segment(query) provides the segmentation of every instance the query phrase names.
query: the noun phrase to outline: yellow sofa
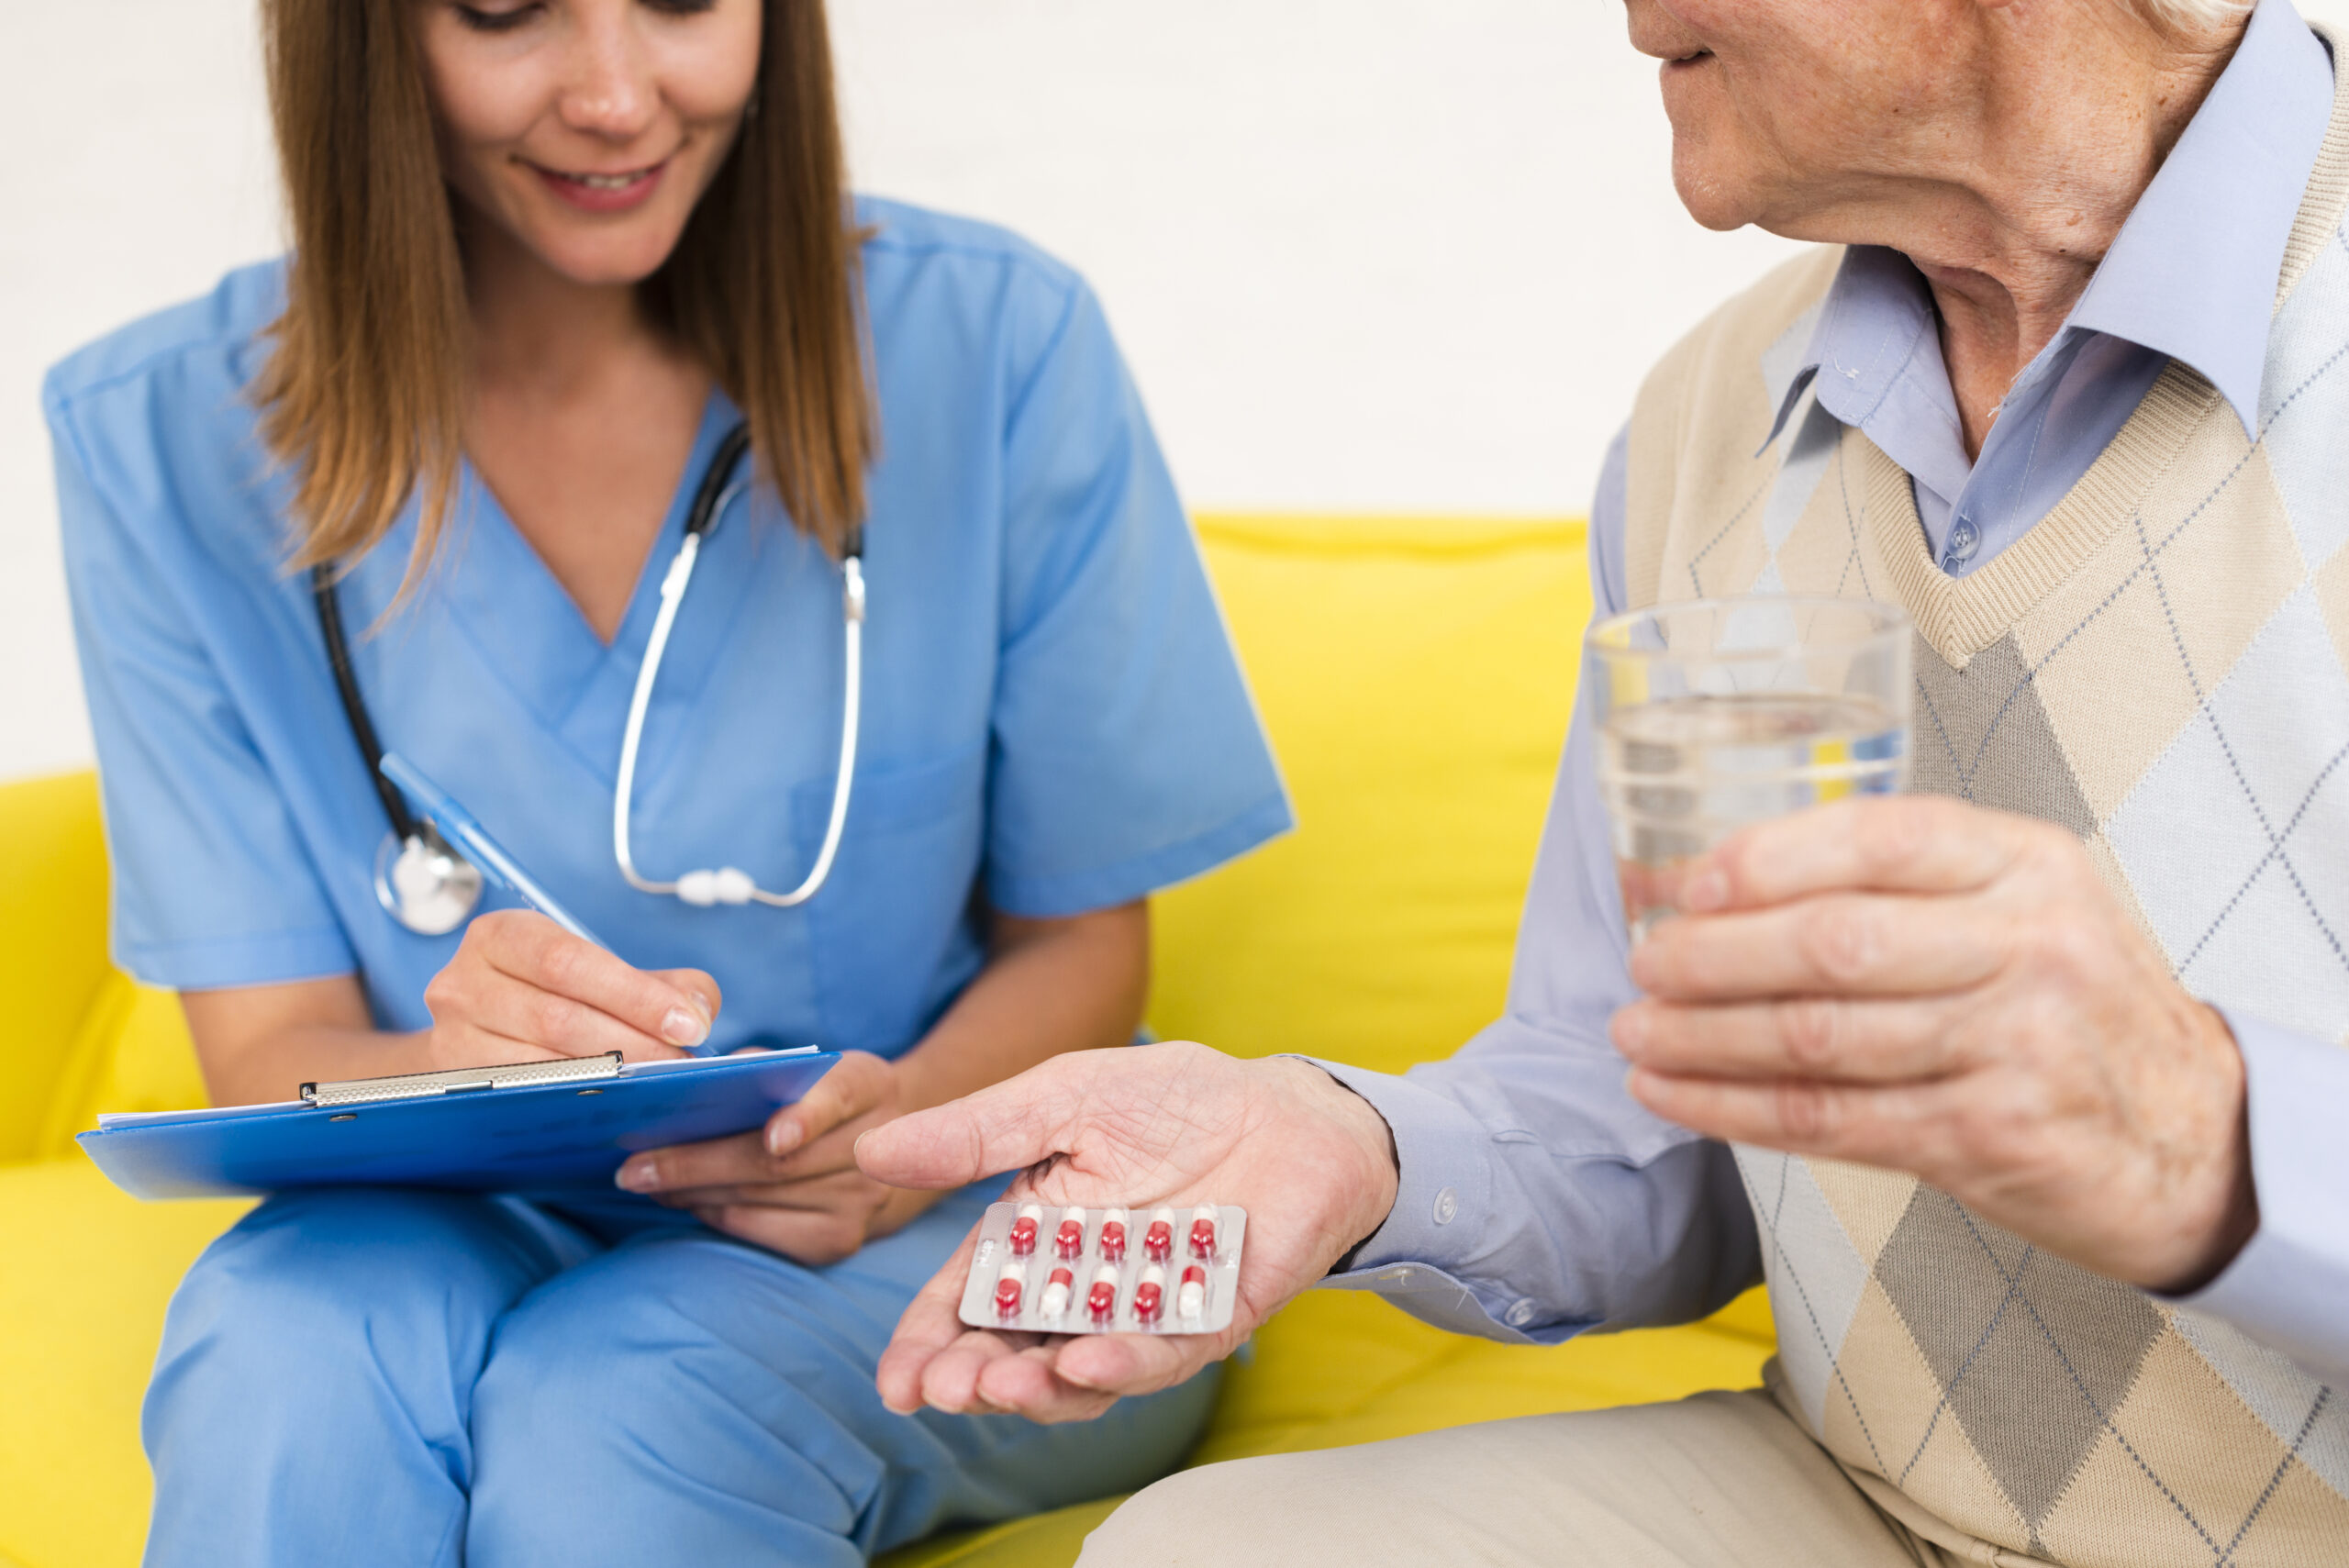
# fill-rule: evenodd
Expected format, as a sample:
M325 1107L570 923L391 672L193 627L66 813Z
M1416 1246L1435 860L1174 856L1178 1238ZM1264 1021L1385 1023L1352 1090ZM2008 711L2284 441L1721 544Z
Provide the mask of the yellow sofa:
M1503 1000L1514 926L1574 689L1576 635L1590 608L1579 524L1219 517L1200 524L1218 587L1296 799L1301 828L1292 838L1158 900L1152 1027L1245 1055L1297 1050L1393 1070L1449 1051L1495 1013ZM97 1111L199 1105L203 1093L174 1000L134 985L106 960L104 854L92 779L83 774L0 787L0 1568L121 1568L137 1561L150 1485L137 1438L137 1410L170 1291L194 1255L242 1210L235 1202L139 1206L112 1191L71 1143ZM1446 1337L1358 1293L1309 1293L1269 1323L1228 1376L1215 1420L1193 1462L1368 1440L1477 1419L1643 1400L1755 1382L1773 1334L1758 1291L1706 1324L1531 1349ZM886 1568L1064 1564L1115 1498L1058 1513L941 1537L894 1554Z

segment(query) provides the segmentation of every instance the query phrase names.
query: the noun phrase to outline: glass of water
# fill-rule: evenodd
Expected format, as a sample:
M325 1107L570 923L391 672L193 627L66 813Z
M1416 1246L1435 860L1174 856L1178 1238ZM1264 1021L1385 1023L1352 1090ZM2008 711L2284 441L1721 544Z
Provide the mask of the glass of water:
M1906 784L1909 752L1912 631L1899 608L1871 601L1760 595L1664 605L1599 621L1588 630L1586 668L1598 723L1598 780L1609 817L1625 916L1634 943L1677 908L1679 884L1693 860L1742 826L1846 795L1896 793Z

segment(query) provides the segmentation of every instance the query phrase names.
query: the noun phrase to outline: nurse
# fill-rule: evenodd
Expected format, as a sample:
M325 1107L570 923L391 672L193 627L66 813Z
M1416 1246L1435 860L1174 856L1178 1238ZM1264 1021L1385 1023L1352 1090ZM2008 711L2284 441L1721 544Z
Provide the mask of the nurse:
M115 860L115 951L142 979L180 990L208 1082L222 1103L287 1098L299 1082L619 1049L635 1060L780 1040L848 1053L811 1098L745 1138L637 1156L603 1197L314 1192L267 1201L200 1259L173 1302L144 1419L157 1485L150 1563L848 1562L933 1530L1131 1488L1170 1467L1197 1435L1211 1390L1193 1383L1086 1428L883 1410L872 1384L891 1326L991 1195L894 1192L854 1171L855 1134L1066 1051L1130 1040L1145 991L1147 895L1283 831L1290 817L1163 464L1096 301L1071 272L999 230L844 194L819 0L269 0L262 6L294 253L80 351L48 379L71 585ZM450 788L617 956L498 901L446 935L419 934L377 898L388 817L338 694L311 568L350 630L352 681L377 738ZM615 763L690 501L737 423L749 432L748 486L716 516L644 714L628 828L643 880L734 865L772 891L798 885L824 845L845 717L844 560L859 540L869 600L855 786L830 875L806 903L696 906L629 885L614 857Z

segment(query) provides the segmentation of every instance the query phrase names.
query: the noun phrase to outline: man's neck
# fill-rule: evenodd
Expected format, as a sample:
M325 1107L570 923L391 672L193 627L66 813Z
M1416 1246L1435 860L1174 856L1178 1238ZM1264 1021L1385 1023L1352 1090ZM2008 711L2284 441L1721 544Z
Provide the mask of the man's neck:
M1973 77L1998 89L1944 104L1939 124L1918 127L1904 139L1918 151L1913 175L1898 170L1853 184L1847 198L1781 231L1887 246L1907 255L1924 275L1937 308L1941 340L1969 458L1977 456L2012 383L2062 328L2124 223L2242 40L2243 17L2194 39L2155 33L2114 4L2045 7L2021 5L1982 10L1968 50Z

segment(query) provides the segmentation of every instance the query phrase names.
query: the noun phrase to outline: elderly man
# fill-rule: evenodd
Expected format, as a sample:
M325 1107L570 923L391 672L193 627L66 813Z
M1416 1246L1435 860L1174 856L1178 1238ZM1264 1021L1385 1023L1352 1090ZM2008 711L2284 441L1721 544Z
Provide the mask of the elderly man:
M1916 795L1821 808L1748 830L1691 872L1683 915L1627 952L1583 716L1570 740L1525 918L1508 1015L1447 1061L1397 1079L1295 1059L1241 1063L1189 1045L1063 1058L981 1095L866 1134L866 1170L901 1184L943 1185L1013 1166L1048 1201L1219 1197L1252 1213L1240 1318L1223 1337L1013 1342L953 1322L959 1261L907 1314L880 1374L889 1402L1073 1418L1187 1375L1309 1284L1371 1289L1448 1329L1530 1342L1699 1316L1767 1272L1780 1337L1769 1388L1656 1407L1544 1417L1193 1471L1143 1492L1088 1543L1086 1563L2064 1564L2075 1568L2349 1563L2349 95L2336 93L2332 49L2280 0L2245 11L2222 0L1630 0L1632 42L1660 60L1681 196L1700 221L1827 242L1720 309L1649 376L1600 482L1592 567L1605 606L1778 590L1897 600L1917 624Z

